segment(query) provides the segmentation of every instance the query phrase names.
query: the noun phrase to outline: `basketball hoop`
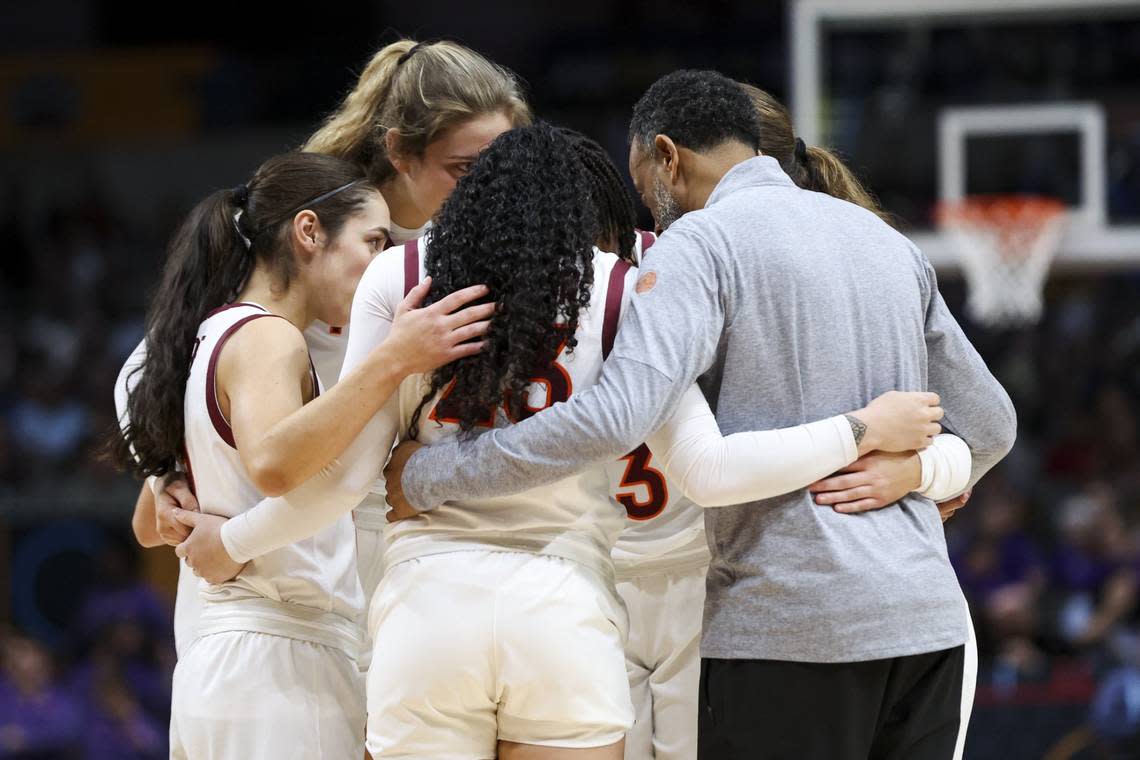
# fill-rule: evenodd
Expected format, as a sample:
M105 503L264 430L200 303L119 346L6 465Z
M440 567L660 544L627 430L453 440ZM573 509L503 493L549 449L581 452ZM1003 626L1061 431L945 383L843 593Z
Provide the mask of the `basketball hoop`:
M1043 309L1043 290L1050 264L1060 245L1067 216L1063 202L1050 198L1012 195L986 195L945 202L938 208L937 221L952 241L961 262L968 286L967 312L974 320L990 326L1008 327L1032 324L1040 319Z

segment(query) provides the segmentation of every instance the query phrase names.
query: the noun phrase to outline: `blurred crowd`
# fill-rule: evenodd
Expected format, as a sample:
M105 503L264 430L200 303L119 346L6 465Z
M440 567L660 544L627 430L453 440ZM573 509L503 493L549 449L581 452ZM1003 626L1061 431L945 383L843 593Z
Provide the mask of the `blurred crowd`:
M1140 272L1117 271L1096 276L1054 277L1049 287L1046 317L1033 329L995 332L966 324L972 339L1011 395L1019 414L1019 439L1013 454L978 485L975 499L946 526L951 557L972 610L982 659L980 690L998 699L1014 698L1019 687L1085 679L1093 687L1091 721L1099 736L1121 734L1140 745L1140 307ZM961 284L943 285L952 304L961 300Z
M156 760L167 757L170 682L174 661L169 603L136 576L136 554L124 542L109 540L96 559L98 566L80 604L67 619L67 634L52 647L15 629L0 629L0 757L24 760Z
M170 679L174 661L169 600L138 579L139 552L119 536L127 531L136 483L114 472L100 457L103 441L114 422L111 388L123 360L141 336L143 305L161 262L162 237L174 225L171 218L160 235L127 223L113 213L94 184L32 211L23 205L20 187L1 194L0 230L7 249L0 259L0 494L9 560L20 555L20 537L35 533L41 522L66 513L111 520L112 530L91 532L96 538L87 564L66 561L75 547L61 546L58 557L42 557L41 570L60 558L68 569L83 568L90 572L62 577L11 577L10 594L48 607L50 596L74 599L74 606L62 610L54 628L27 630L39 615L18 610L12 625L0 626L0 758L35 760L72 758L148 760L167 757ZM4 567L5 577L17 568Z
M0 492L69 488L89 495L118 480L99 457L101 445L114 420L110 391L123 360L141 337L145 299L161 265L164 238L174 226L174 219L152 221L153 227L141 227L116 217L95 184L32 211L24 207L21 187L12 186L0 206L0 233L7 249L0 259L0 485Z

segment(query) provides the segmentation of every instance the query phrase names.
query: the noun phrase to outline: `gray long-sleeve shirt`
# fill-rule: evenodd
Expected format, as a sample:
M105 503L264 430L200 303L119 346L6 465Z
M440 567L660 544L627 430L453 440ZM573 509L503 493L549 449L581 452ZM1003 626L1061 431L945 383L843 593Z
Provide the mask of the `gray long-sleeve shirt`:
M562 478L586 466L629 451L667 418L688 386L699 378L724 433L797 425L857 408L885 390L934 390L942 395L946 428L960 435L973 450L973 483L1011 449L1017 424L1011 402L945 307L930 264L911 242L863 208L796 187L772 158L760 156L737 165L718 184L704 209L685 215L662 235L643 271L657 281L634 295L599 383L522 423L465 441L436 445L414 455L402 477L410 503L423 508L454 498L512 493ZM933 503L913 495L884 510L853 516L815 505L805 489L779 497L705 513L712 559L708 578L702 656L836 663L909 655L959 646L967 638L964 604L948 559L939 515Z

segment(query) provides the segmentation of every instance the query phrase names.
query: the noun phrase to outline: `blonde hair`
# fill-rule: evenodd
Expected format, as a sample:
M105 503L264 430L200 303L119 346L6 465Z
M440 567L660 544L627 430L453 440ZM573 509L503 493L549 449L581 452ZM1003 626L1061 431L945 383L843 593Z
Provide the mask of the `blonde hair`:
M808 190L818 191L863 207L893 226L894 221L890 214L882 209L877 201L839 157L827 149L816 146L806 147L801 156L796 155L797 140L794 133L789 112L783 105L770 94L750 84L739 83L752 101L760 124L760 151L778 160L784 170L798 186Z
M447 41L422 43L405 38L381 48L369 61L353 90L302 147L303 151L331 154L353 162L364 168L373 182L382 183L395 174L384 139L389 129L396 129L398 150L402 155L419 156L443 131L478 115L502 112L515 127L530 124L532 117L518 81L511 72L458 43Z

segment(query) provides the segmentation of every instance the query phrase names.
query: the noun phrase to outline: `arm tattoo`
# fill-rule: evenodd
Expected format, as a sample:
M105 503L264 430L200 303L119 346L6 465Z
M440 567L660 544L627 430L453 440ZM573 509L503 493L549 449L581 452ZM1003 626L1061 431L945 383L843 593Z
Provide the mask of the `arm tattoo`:
M853 434L856 445L860 445L865 436L867 429L867 425L856 417L847 413L845 416L849 423Z

